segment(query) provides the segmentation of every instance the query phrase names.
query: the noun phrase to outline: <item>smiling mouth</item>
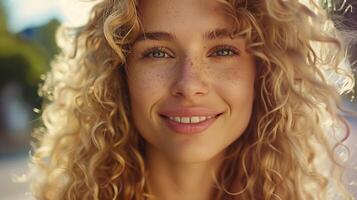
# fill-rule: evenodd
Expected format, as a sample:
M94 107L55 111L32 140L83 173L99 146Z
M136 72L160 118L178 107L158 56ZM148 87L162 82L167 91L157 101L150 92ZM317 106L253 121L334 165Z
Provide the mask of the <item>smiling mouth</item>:
M218 117L222 115L224 113L220 113L218 114L213 116L207 117L195 117L195 121L193 118L189 117L180 117L178 121L176 117L171 117L164 115L160 115L160 117L164 119L164 120L178 125L182 125L199 126L206 123L210 121L215 121ZM185 122L180 121L182 120L185 120Z
M186 135L195 135L199 133L202 133L212 125L223 113L221 113L216 115L210 116L201 116L204 118L199 118L199 116L182 117L178 117L170 116L160 115L167 127L169 128L175 133Z

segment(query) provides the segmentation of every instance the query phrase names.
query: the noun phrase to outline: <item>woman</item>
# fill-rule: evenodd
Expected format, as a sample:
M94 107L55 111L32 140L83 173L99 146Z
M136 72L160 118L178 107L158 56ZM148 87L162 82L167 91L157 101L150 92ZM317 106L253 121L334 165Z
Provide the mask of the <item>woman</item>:
M353 84L350 74L339 66L344 54L342 44L325 25L330 23L317 5L312 5L313 11L297 1L259 0L218 1L212 0L182 0L178 1L156 0L136 1L124 0L102 0L95 5L89 22L77 31L74 56L69 58L65 47L47 77L41 91L49 100L44 108L43 115L44 128L37 130L38 143L33 157L35 180L32 185L33 194L38 199L157 199L161 200L256 199L330 199L328 188L336 188L336 194L345 199L352 199L341 183L341 163L333 154L349 134L345 121L339 114L338 94L349 90ZM339 140L329 140L341 125L347 128ZM337 89L332 86L331 74L338 74Z

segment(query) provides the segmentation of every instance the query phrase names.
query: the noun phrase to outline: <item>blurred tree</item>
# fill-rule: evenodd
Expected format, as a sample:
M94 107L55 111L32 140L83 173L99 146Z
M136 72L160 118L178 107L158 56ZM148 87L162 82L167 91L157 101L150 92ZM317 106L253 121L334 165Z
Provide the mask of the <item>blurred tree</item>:
M55 20L50 21L48 24L42 27L29 28L17 34L13 34L8 31L6 21L6 13L1 1L0 2L0 100L5 98L1 97L1 91L5 91L8 86L14 84L18 85L23 99L31 108L25 106L21 108L28 109L20 112L30 113L32 107L39 107L42 103L42 99L37 94L38 85L41 81L40 77L49 69L51 58L58 52L54 38L55 32L60 23ZM0 143L0 155L4 150L4 143L6 146L13 145L11 142L3 140L4 136L11 133L4 133L4 129L7 122L8 114L4 114L6 109L11 103L12 102L0 101L0 128ZM28 130L28 132L23 134L30 135L31 130ZM27 123L31 125L36 125L28 121ZM34 122L39 123L41 122L33 120ZM29 141L25 141L26 145ZM22 146L28 146L23 144L22 144Z
M1 35L7 31L7 27L6 18L5 10L2 4L0 2L0 35Z
M34 28L29 28L15 35L8 32L6 24L6 16L4 8L0 2L0 89L7 82L11 80L16 80L24 86L28 94L35 91L35 95L26 94L26 96L33 100L36 95L36 90L37 86L40 81L40 75L46 72L49 68L49 64L54 55L58 52L54 36L59 23L57 20L50 21L46 26Z
M58 20L54 19L50 20L45 26L37 27L33 27L27 28L21 32L17 34L17 36L27 41L31 42L35 44L38 44L38 49L39 47L42 51L41 53L45 56L47 60L52 60L53 56L59 52L55 39L55 35L56 31L60 24Z

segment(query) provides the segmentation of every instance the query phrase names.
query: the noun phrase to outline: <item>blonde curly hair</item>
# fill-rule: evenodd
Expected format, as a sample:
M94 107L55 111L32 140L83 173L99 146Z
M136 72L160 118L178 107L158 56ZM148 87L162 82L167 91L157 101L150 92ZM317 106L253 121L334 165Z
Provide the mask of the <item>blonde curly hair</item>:
M312 1L305 3L294 0L219 0L226 10L235 20L235 33L246 39L248 50L255 57L257 69L254 106L251 120L243 135L226 149L224 163L215 178L216 190L213 199L271 199L277 200L330 199L330 188L337 188L334 192L344 199L353 198L344 187L342 181L343 163L336 155L349 135L349 127L341 113L339 94L349 92L354 84L353 76L342 64L345 57L345 49L334 28L331 21L322 9ZM127 50L141 31L140 20L137 14L137 7L140 2L133 0L101 0L93 7L89 22L82 27L76 29L60 28L58 42L63 52L52 62L52 67L40 89L40 95L45 98L42 115L43 126L36 128L33 133L35 137L31 171L31 188L34 198L43 200L71 199L115 199L130 200L155 199L149 189L145 156L145 141L136 130L131 115L125 69ZM239 187L231 187L235 179L240 181ZM73 48L67 48L69 43Z

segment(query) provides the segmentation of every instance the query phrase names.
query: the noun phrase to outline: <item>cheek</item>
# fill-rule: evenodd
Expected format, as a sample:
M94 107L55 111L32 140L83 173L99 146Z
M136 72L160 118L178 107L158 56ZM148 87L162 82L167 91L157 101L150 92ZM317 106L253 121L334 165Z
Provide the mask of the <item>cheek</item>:
M149 71L138 69L132 69L128 71L128 84L130 99L131 108L134 116L134 118L138 118L135 116L150 116L150 110L155 103L164 95L166 89L163 86L167 84L168 79L164 72L156 71Z
M129 91L131 91L134 95L134 92L141 94L145 94L146 93L144 92L163 88L158 86L162 85L165 82L167 78L166 77L165 73L164 73L157 71L148 71L137 69L133 69L128 71L128 79Z
M237 66L224 68L216 71L211 71L210 74L214 74L214 85L216 91L221 93L223 99L227 100L229 104L235 104L240 102L243 103L251 102L254 94L255 66L251 64L247 64L242 66Z
M240 67L228 68L219 72L211 73L216 75L214 76L215 82L215 89L220 97L225 103L228 107L227 120L228 124L226 124L227 131L232 131L232 137L236 137L244 131L248 124L251 116L253 104L254 96L254 89L255 69L255 65L247 65Z

